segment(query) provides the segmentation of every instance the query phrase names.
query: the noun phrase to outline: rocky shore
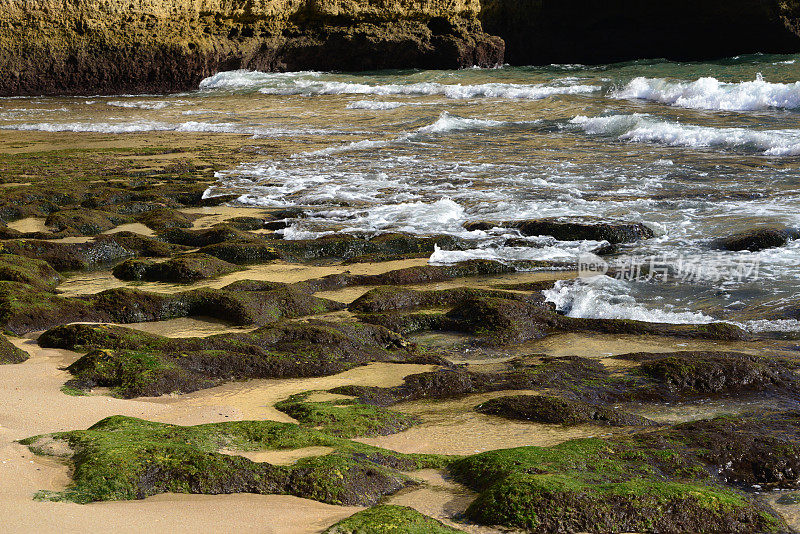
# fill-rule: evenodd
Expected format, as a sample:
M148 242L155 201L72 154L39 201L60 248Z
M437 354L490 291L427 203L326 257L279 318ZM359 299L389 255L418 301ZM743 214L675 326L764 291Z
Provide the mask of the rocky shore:
M354 71L399 68L461 68L476 65L489 67L503 63L504 42L483 32L477 17L480 7L477 0L451 1L437 0L364 2L235 0L112 0L98 4L82 0L54 1L3 0L0 4L0 95L162 93L196 89L201 80L220 71L243 69L267 71L332 70Z
M0 393L3 469L16 470L0 486L10 523L23 529L39 519L88 528L132 512L161 514L183 532L214 524L212 515L255 507L273 521L288 501L297 513L275 532L492 532L787 532L798 526L792 503L800 480L800 360L792 341L760 337L727 323L679 325L624 320L572 318L557 312L541 295L558 280L576 277L573 264L474 260L441 267L426 264L433 249L460 250L466 243L453 237L386 234L368 239L344 235L289 241L275 234L303 211L230 206L231 197L205 198L202 193L231 155L219 146L243 146L248 139L222 136L210 145L183 143L177 159L168 138L149 137L145 148L133 137L118 137L110 148L55 147L62 158L50 161L53 138L45 134L3 135L6 170L0 202L0 375L7 386ZM577 218L507 221L529 235L556 233L563 240L600 236L617 243L653 238L646 226ZM754 248L780 244L772 231L731 236L715 246ZM97 181L100 160L115 172Z
M683 60L715 59L750 53L793 53L800 49L800 10L795 2L706 0L701 2L676 1L654 4L626 1L600 3L493 0L431 0L366 2L233 0L111 0L98 4L81 0L1 0L0 5L0 96L82 94L165 93L196 89L201 80L218 72L242 69L265 71L371 71L383 69L453 69L475 66L601 63L647 58Z

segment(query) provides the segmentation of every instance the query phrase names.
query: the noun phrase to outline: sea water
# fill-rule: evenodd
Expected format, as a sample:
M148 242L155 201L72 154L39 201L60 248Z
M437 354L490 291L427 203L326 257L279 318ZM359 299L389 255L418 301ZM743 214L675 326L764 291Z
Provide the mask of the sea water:
M278 159L265 149L262 160L219 171L206 196L236 194L240 205L270 207L303 206L307 213L281 232L284 239L304 239L339 233L367 236L396 231L422 235L451 234L471 241L467 251L436 250L429 261L445 264L472 258L574 262L601 242L564 242L545 236L523 238L502 224L487 231L465 231L463 223L476 220L505 221L545 217L587 217L645 223L656 231L656 238L622 246L617 254L603 258L613 273L633 263L666 265L669 276L642 278L603 276L560 282L545 295L563 312L576 317L605 317L683 323L729 320L753 331L800 332L791 308L800 305L800 241L758 252L725 252L714 249L712 239L761 225L800 226L800 56L752 55L705 63L677 63L657 60L598 66L564 65L449 71L393 71L357 74L312 72L281 73L223 72L203 81L198 91L176 95L126 95L71 98L17 98L0 100L0 129L117 134L156 132L241 134L253 137L255 146L279 138L293 149ZM684 276L676 265L704 266L703 276Z

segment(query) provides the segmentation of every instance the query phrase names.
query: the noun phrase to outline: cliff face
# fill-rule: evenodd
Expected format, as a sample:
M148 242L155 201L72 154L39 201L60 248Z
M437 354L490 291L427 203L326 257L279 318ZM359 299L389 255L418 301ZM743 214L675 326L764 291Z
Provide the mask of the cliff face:
M457 68L475 65L490 66L503 62L503 41L484 33L477 18L480 7L479 0L0 0L0 95L164 92L194 89L203 78L222 70L242 68L261 70L369 70L389 68Z
M800 2L793 0L666 0L655 2L636 0L482 0L481 21L486 32L503 37L507 47L506 60L512 64L603 63L644 58L666 58L676 60L693 60L721 58L750 53L800 53Z

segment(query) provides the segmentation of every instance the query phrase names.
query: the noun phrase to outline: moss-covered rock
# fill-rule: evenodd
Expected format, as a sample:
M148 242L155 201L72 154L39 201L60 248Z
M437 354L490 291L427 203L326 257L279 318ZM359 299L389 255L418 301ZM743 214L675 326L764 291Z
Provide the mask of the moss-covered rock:
M549 448L527 447L486 452L453 463L451 470L456 479L481 493L465 512L468 518L482 524L521 528L531 532L560 532L564 531L597 532L774 532L782 530L783 523L745 495L722 486L710 476L709 463L680 441L665 441L666 431L659 431L644 438L587 439L573 440Z
M569 425L586 424L595 424L613 426L651 426L657 424L652 421L643 417L616 409L612 407L569 399L549 396L529 395L517 395L495 398L478 405L475 409L479 412L492 415L497 415L505 418L527 420L543 423Z
M361 275L346 273L329 275L321 278L307 280L293 284L296 289L312 293L319 291L329 291L354 286L409 285L442 282L460 278L480 276L491 276L514 272L515 268L496 261L486 260L470 260L450 265L442 266L427 265L404 268L373 275Z
M148 210L136 217L136 220L156 232L161 233L174 228L190 228L196 217L190 216L177 210L161 207Z
M679 395L700 395L752 391L777 390L800 391L796 370L797 364L791 365L779 360L739 353L713 352L695 352L689 351L673 353L668 355L640 353L620 356L625 359L642 361L639 370L646 377L656 382L659 385L651 390L651 394L660 396Z
M75 231L78 235L89 236L93 236L112 229L121 224L132 222L132 218L127 216L89 209L75 209L58 211L49 215L45 221L45 225L53 229L57 232L62 232L71 229Z
M158 282L179 283L191 283L217 277L237 271L240 267L219 259L215 257L197 253L177 256L158 263L141 259L130 259L115 267L112 272L119 279L131 281L142 280Z
M653 323L633 320L574 318L557 313L551 303L546 302L539 291L526 295L498 291L450 290L419 293L412 290L381 290L368 292L350 306L353 310L377 311L359 315L363 321L386 326L404 334L410 334L424 329L457 331L477 336L490 343L497 344L519 343L556 333L580 331L614 334L639 335L656 335L703 339L732 340L748 339L748 335L739 327L730 323L688 324ZM451 306L449 311L422 314L402 311L405 306L420 307ZM376 312L382 309L391 310L387 313Z
M110 289L91 296L65 298L51 293L39 291L29 285L12 282L0 282L0 325L18 334L45 329L71 322L105 322L128 323L154 321L183 317L211 317L238 325L267 325L283 319L334 311L345 307L341 303L319 298L288 288L263 291L251 291L203 288L170 294L154 293L128 288Z
M45 261L58 271L76 271L108 266L135 255L134 253L113 240L108 239L83 243L65 243L40 240L16 240L3 242L4 250L22 256Z
M447 526L435 519L424 515L409 507L390 505L379 505L357 513L337 523L324 531L324 534L452 534L464 532Z
M263 240L258 241L250 240L244 240L242 241L227 241L202 247L199 251L200 253L216 257L232 264L239 265L266 263L282 257L275 245L276 242Z
M287 494L338 505L371 505L381 498L414 482L400 471L445 465L449 458L430 455L406 455L338 438L296 425L266 421L243 421L184 427L119 416L102 420L88 429L30 438L22 441L37 453L46 454L47 450L37 445L44 440L65 441L72 452L70 458L74 466L72 484L62 492L41 492L40 498L85 503L104 500L132 500L167 492L211 494L234 493ZM244 457L219 453L220 449L249 451L298 449L313 446L331 447L335 450L330 454L302 459L289 467L254 462Z
M79 389L90 389L98 386L111 387L117 395L125 397L151 396L174 392L187 392L219 384L225 381L255 378L294 378L332 375L370 362L425 363L443 363L438 358L414 352L401 337L383 328L356 323L315 321L308 323L284 324L260 329L250 333L216 335L203 338L168 338L112 325L66 325L44 332L39 339L40 346L74 350L91 351L67 368L75 376L69 385ZM380 412L354 406L353 418L363 418ZM392 414L387 414L384 426L389 429ZM361 428L369 428L370 423L361 421ZM328 407L319 404L320 413Z
M625 376L614 380L606 368L595 360L576 357L557 357L533 356L515 358L497 366L493 371L472 371L469 366L453 366L433 371L406 376L402 385L387 388L359 386L345 386L334 388L332 392L355 396L364 403L380 406L387 406L404 401L424 399L442 399L493 391L539 389L550 388L586 398L610 397L620 389L626 391L630 382Z
M159 237L170 243L187 246L196 247L204 247L215 244L230 241L245 241L252 240L253 236L230 225L222 223L213 226L209 228L199 229L194 229L172 228L159 233Z
M368 239L349 235L332 235L310 240L283 240L276 243L281 252L282 258L293 261L308 261L326 259L348 260L361 256L370 256L373 261L378 260L380 256L393 257L400 255L428 255L434 252L436 246L446 250L459 250L468 248L467 242L458 238L448 235L429 237L423 237L405 234L394 233L379 235Z
M0 280L19 282L30 285L43 290L53 289L61 280L59 274L46 262L13 254L0 254Z
M21 363L27 360L29 356L26 352L18 348L5 338L4 336L0 335L0 364L12 364Z
M314 428L329 434L345 438L385 435L396 433L411 427L420 421L417 417L407 414L357 402L351 399L343 399L331 401L308 401L309 392L294 395L276 404L276 408L295 419L303 426Z

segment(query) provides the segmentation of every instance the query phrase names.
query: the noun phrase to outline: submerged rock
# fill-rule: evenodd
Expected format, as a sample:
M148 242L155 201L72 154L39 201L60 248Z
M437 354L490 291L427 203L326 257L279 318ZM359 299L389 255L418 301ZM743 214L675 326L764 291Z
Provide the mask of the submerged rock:
M784 228L758 228L714 240L713 244L717 247L725 250L736 251L741 251L745 250L753 252L765 249L780 247L786 245L790 239L794 239L800 236L800 231Z
M0 335L0 364L12 364L21 363L27 360L29 356L26 352L18 348L6 339L4 336Z
M612 407L556 397L535 395L515 395L517 396L499 397L485 402L474 408L479 412L491 415L496 415L510 419L520 419L543 423L569 425L586 424L596 424L612 426L651 426L657 424L652 421L643 417L616 409Z

